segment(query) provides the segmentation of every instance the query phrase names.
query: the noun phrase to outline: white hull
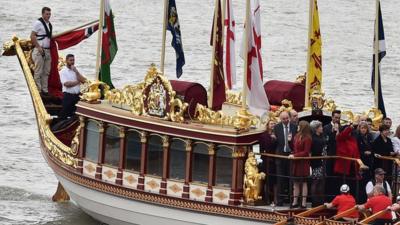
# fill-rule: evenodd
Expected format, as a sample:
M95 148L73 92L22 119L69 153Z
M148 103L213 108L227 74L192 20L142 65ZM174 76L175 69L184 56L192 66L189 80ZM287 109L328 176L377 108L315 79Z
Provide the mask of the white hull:
M172 208L132 200L112 195L107 194L81 186L57 175L58 179L73 200L78 204L81 209L99 221L112 225L131 225L135 224L146 225L182 225L193 224L222 225L227 224L231 225L237 223L243 225L254 225L261 224L265 225L265 223L221 216L198 213L191 211Z

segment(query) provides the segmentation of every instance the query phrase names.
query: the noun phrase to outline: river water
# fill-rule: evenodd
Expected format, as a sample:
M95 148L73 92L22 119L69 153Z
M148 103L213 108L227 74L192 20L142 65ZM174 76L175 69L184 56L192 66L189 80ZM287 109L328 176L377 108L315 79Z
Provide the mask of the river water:
M0 57L0 113L0 224L5 225L38 224L74 224L85 225L100 224L84 213L71 202L59 204L51 202L51 197L56 188L57 181L40 154L37 129L31 102L19 64L16 57ZM370 88L371 62L375 1L319 0L321 30L323 43L323 87L328 97L333 97L342 109L352 109L355 113L369 109L373 104L373 94ZM160 57L163 4L161 0L119 0L111 2L114 13L119 50L112 66L113 84L120 88L125 84L141 81L151 62L159 65ZM262 5L262 20L264 79L269 80L276 79L293 81L297 75L305 71L308 13L308 0L263 0ZM0 0L0 43L8 41L14 33L23 38L28 37L34 20L39 17L41 8L46 5L52 8L52 21L55 33L60 32L98 18L98 1L56 0L18 0L12 1ZM209 41L213 9L213 0L199 0L193 1L177 0L178 13L180 18L186 62L182 79L198 82L208 87L211 56ZM400 30L398 12L400 8L400 1L389 0L382 3L383 18L386 37L387 54L381 64L382 84L387 113L392 118L395 126L400 123L399 85L400 81ZM95 62L96 40L97 34L76 47L63 51L62 54L75 53L77 68L89 78L93 78ZM234 1L237 29L237 49L238 51L242 36L245 1ZM169 45L171 38L167 33L166 74L171 80L175 77L175 53ZM235 89L240 89L243 71L242 60L237 56L238 84Z

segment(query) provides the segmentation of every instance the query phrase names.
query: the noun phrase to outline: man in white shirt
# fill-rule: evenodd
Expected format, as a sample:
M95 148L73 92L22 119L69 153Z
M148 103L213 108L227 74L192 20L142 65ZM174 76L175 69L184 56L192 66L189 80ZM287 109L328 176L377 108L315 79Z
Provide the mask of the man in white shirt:
M38 89L41 95L48 95L48 79L50 72L51 65L50 46L50 41L52 34L52 26L49 20L51 15L51 9L47 7L42 7L42 17L35 21L33 27L30 38L35 48L32 53L32 58L35 65L34 70L34 79Z
M76 108L76 104L79 100L80 88L80 84L85 82L86 78L82 76L75 66L74 67L75 61L75 56L69 53L66 57L66 67L63 68L60 73L60 78L62 86L63 95L62 110L60 113L60 119L65 119L74 115Z
M378 168L374 170L375 174L375 178L368 182L366 186L366 192L369 198L373 196L373 190L374 186L382 186L385 191L385 195L392 199L392 192L389 184L385 179L385 172L382 168Z

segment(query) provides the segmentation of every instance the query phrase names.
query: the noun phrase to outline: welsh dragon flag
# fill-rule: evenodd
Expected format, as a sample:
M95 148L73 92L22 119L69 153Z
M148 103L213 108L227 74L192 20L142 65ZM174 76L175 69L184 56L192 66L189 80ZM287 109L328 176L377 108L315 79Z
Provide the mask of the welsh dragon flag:
M118 50L114 25L113 16L109 1L110 0L104 0L104 18L102 32L103 30L102 39L101 65L99 76L98 79L103 82L107 83L111 89L115 89L111 81L111 77L110 66Z

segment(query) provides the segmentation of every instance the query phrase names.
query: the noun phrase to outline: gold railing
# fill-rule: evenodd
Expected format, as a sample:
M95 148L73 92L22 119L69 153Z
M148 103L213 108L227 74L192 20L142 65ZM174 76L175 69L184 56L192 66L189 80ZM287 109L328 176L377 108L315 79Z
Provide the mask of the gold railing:
M76 167L77 165L77 161L75 157L76 152L73 152L71 148L62 143L53 133L50 128L51 116L47 112L35 83L31 70L27 61L23 50L20 44L20 41L18 37L13 37L13 41L15 45L15 50L25 77L29 91L31 95L33 106L35 110L39 132L40 135L43 142L44 147L46 147L53 156L57 158L65 164L69 166Z
M346 160L353 161L357 163L361 169L368 169L368 166L367 166L363 163L361 159L354 158L341 156L318 156L300 157L296 157L290 158L287 156L274 154L266 153L260 153L260 155L274 158L278 158L292 160L315 160L322 159L320 160L335 159L341 159ZM388 158L390 157L386 157L380 156L382 157L382 159Z

